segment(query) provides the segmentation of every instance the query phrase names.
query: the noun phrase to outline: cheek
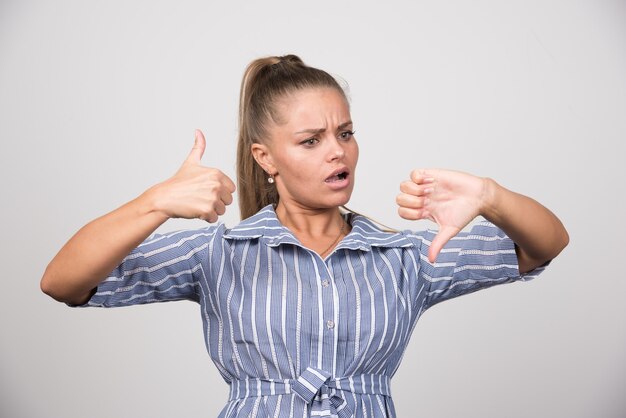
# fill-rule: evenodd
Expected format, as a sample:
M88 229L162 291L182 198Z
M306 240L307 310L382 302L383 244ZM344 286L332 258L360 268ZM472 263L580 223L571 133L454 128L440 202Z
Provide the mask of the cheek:
M282 174L285 181L303 180L311 178L311 174L318 172L319 174L320 167L314 164L316 160L311 153L301 153L295 152L288 155L282 155L280 160L279 172Z
M322 167L318 164L315 163L315 159L311 158L305 158L298 161L294 161L294 163L291 167L291 175L293 179L299 182L308 182L314 179L319 176L322 171L323 173Z
M359 149L358 145L355 140L351 145L351 149L348 151L348 155L350 155L354 165L356 166L359 156Z

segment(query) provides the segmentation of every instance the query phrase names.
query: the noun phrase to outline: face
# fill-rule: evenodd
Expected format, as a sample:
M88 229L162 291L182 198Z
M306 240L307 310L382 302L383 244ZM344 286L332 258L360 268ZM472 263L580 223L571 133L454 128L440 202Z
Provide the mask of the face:
M353 190L356 164L358 159L358 146L353 134L353 126L347 102L341 93L331 88L313 88L299 91L281 100L278 105L278 112L282 123L269 122L269 139L265 144L254 144L252 150L256 159L267 172L274 175L276 187L280 197L279 205L289 205L305 209L324 209L333 208L347 203Z

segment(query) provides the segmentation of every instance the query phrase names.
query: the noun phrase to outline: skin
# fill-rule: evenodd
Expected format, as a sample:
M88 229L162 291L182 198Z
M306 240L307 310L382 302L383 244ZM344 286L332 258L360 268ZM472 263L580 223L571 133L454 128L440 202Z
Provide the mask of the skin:
M358 146L353 135L349 107L343 95L332 88L304 89L285 97L278 105L281 123L268 123L268 140L252 146L251 151L256 160L267 173L274 176L280 199L275 211L281 222L293 232L302 244L324 256L331 253L336 243L350 231L340 215L338 207L348 202L352 192L358 155ZM232 201L235 183L219 170L202 166L201 159L207 145L201 131L196 131L194 147L177 172L169 179L152 187L130 202L84 226L64 246L48 265L41 281L41 290L59 301L80 305L88 300L94 288L136 247L169 218L198 218L214 223ZM399 215L406 219L430 219L438 224L439 232L429 250L429 260L433 263L444 244L477 216L481 215L503 229L516 244L520 272L527 272L556 257L569 241L567 232L556 216L533 199L510 191L491 179L449 170L424 169L412 171L409 179L401 183L397 201ZM349 172L345 187L332 187L325 181L338 168Z

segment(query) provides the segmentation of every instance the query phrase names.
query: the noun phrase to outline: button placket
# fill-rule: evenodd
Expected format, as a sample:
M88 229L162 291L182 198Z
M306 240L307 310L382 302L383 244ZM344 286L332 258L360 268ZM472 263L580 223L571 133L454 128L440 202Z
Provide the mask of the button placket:
M324 290L328 290L330 284L330 280L327 278L325 278L321 280L321 285ZM327 329L332 330L334 329L335 325L335 324L334 320L330 319L329 318L326 322L326 325Z
M325 294L329 289L330 284L330 280L327 278L325 278L321 280L321 285ZM333 330L335 326L335 323L333 319L327 319L326 324L327 329L329 330ZM332 293L331 295L327 295L324 297L330 297L332 301Z
M332 268L324 261L320 257L317 272L317 284L319 293L322 303L322 311L319 318L321 322L319 331L323 331L320 336L323 342L322 350L323 354L321 364L324 369L334 374L336 366L336 341L337 335L336 333L338 325L335 311L336 307L336 295L334 290L333 275Z

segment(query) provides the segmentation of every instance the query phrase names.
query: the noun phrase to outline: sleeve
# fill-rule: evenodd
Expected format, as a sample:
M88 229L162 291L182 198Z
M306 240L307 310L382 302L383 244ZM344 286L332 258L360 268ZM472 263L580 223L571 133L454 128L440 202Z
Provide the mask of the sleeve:
M520 274L514 242L498 227L487 221L483 221L474 225L469 232L461 232L447 243L440 253L435 263L429 262L427 255L431 243L438 231L425 231L417 233L412 233L409 237L417 241L416 246L419 250L419 263L418 280L426 284L427 293L424 308L426 309L440 302L496 285L518 281L528 281L539 275L548 266L549 262L528 273Z
M149 303L182 300L199 301L199 292L200 280L206 279L203 275L208 272L209 254L209 245L215 237L216 226L198 230L180 231L164 234L156 234L145 241L132 251L96 288L89 301L80 307L94 306L99 307L118 307Z

